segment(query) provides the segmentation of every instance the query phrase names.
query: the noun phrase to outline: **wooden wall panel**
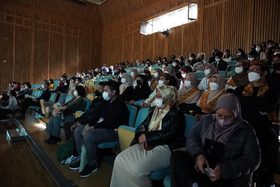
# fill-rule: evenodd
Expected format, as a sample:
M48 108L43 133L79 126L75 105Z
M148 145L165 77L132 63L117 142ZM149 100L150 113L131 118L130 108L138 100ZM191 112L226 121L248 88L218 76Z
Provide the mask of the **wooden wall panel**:
M90 40L80 39L79 42L79 47L78 64L78 70L84 70L88 69L93 68L92 66L91 57L90 44Z
M181 26L179 27L172 28L169 30L171 30L169 35L168 38L168 53L169 55L167 56L175 55L177 58L179 55L183 55L181 51L182 47L181 48L182 42L182 28Z
M91 64L92 68L99 67L101 67L102 61L102 44L101 42L97 42L93 41L92 44L91 59Z
M36 80L37 83L42 81L43 80L48 78L48 72L49 64L48 60L49 54L48 55L49 47L49 33L45 31L41 30L36 30L35 35L35 52L34 56L33 75L33 79Z
M133 46L132 41L133 43L133 38L131 37L133 37L132 33L125 35L124 38L124 48L123 52L124 58L122 59L127 59L125 60L130 62L130 65L134 64L132 62L132 51Z
M203 44L202 42L203 48L204 53L205 51L206 56L209 56L214 48L220 49L221 48L221 44L222 24L223 26L222 19L222 8L223 8L222 4L217 5L212 7L210 7L204 10L204 21L203 36Z
M157 33L153 35L154 39L154 55L152 59L150 60L157 61L158 59L158 57L164 58L162 57L167 57L168 53L168 38L165 38L161 33Z
M142 59L145 61L149 58L151 60L153 60L153 52L154 48L153 41L153 35L147 35L143 36L143 55Z
M15 53L16 55L14 56L15 60L14 60L16 65L14 67L14 79L21 83L29 81L30 73L31 51L31 47L30 43L31 39L31 29L29 28L24 28L19 26L15 26ZM36 66L38 71L41 73L40 71L42 70L40 66ZM46 55L46 50L45 52L43 51Z
M199 30L198 22L196 21L182 26L183 31L182 38L183 53L182 53L184 57L189 57L189 54L192 53L197 53L199 50L199 43L198 45L199 38L198 34L197 34Z
M7 88L8 87L8 83L12 81L16 81L18 80L14 80L13 73L13 50L14 32L14 28L12 25L3 23L0 22L0 65L1 63L0 72L0 80L1 88L2 88L1 92L2 94L2 90Z
M77 57L77 53L78 39L74 37L68 36L66 36L66 55L67 53L66 57L65 70L68 75L75 75L77 71L81 71L78 68Z
M133 43L132 60L133 62L137 62L135 61L138 60L141 62L143 59L144 61L143 54L143 39L141 39L145 36L143 34L142 36L139 32L141 31L136 31L132 33L133 35Z
M50 61L49 74L49 78L53 79L58 78L64 73L62 69L62 64L63 60L62 56L63 52L63 36L62 34L54 33L50 33Z

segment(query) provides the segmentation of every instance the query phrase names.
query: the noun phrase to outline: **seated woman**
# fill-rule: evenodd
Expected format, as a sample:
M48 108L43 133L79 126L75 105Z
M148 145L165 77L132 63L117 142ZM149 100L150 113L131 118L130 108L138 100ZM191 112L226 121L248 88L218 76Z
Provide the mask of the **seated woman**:
M29 94L30 96L32 94L31 85L29 82L25 82L27 83L23 83L24 87L24 89L17 94L17 99L25 99L25 94Z
M53 110L56 110L52 113L57 113L56 116L51 116L50 120L45 131L50 135L49 139L44 141L50 144L54 144L61 140L59 137L60 129L60 124L63 120L65 121L74 119L74 113L79 110L84 111L86 106L85 94L85 90L83 86L76 86L76 90L74 93L75 98L74 98L68 102L56 109Z
M180 72L181 77L180 81L180 85L179 89L182 89L180 88L184 87L185 78L188 73L191 72L192 72L192 68L189 66L185 66L185 65L181 67Z
M158 88L159 88L166 85L170 85L177 89L177 82L176 82L174 77L173 76L168 74L169 73L162 73L158 82L157 87ZM156 91L155 89L143 103L141 103L141 107L146 108L154 107L156 105L155 101L156 95Z
M227 82L225 88L226 91L229 92L234 92L232 91L236 89L234 88L241 86L245 86L249 84L250 83L248 79L248 74L247 72L249 68L249 63L246 61L239 61L236 65L235 69L236 75L232 76Z
M132 98L129 102L129 104L133 104L137 106L141 106L140 105L144 100L148 98L151 92L150 88L147 81L147 77L144 75L138 75L136 81L137 79L137 85L134 90Z
M49 79L49 85L48 89L52 90L54 87L54 83L53 79Z
M185 78L184 85L178 92L178 106L184 114L189 114L190 109L191 110L195 110L196 104L200 98L203 92L202 91L198 89L198 81L197 76L195 73L191 72L187 74L186 74Z
M202 114L209 114L214 113L214 109L217 101L221 96L228 94L225 90L224 92L225 84L225 79L222 75L216 74L211 77L211 81L209 85L210 85L210 89L204 92L203 93L200 99L197 103L196 105L195 115L198 121L202 116Z
M176 104L177 100L177 90L171 86L164 86L157 89L156 93L156 107L151 108L147 117L136 130L134 139L132 142L132 146L126 149L117 156L114 163L113 171L110 186L111 187L128 186L126 185L132 186L147 187L152 186L152 182L150 178L150 175L152 171L158 170L169 167L169 162L170 156L173 150L182 146L182 144L185 140L183 133L185 128L184 114L177 110Z
M150 70L149 70L145 68L143 71L143 72L147 78L148 84L150 87L152 78L151 74Z
M230 54L230 50L226 49L223 54L223 55L222 59L226 62L232 61L232 56Z
M123 75L121 79L122 84L121 84L119 88L120 92L120 94L119 92L121 98L126 102L128 102L134 98L132 98L134 90L132 85L134 81L132 76L130 74L124 73L123 74Z
M190 130L186 143L186 152L180 151L173 152L170 160L171 168L171 187L192 187L193 182L197 182L200 187L250 187L252 182L252 177L254 172L258 167L260 163L260 150L258 141L255 132L252 127L248 122L242 119L241 112L241 107L237 98L233 95L225 95L218 100L215 109L215 115L207 115L200 120L195 127ZM214 170L209 174L213 177L208 177L205 173L205 169L210 169Z
M174 77L177 83L177 89L179 87L180 81L179 81L175 71L173 67L168 66L164 67L164 71L162 72L167 73L170 75Z
M135 88L137 84L137 80L136 79L139 74L137 69L133 68L131 70L131 76L132 76L134 80L133 84L134 88Z
M16 97L16 92L13 90L9 90L7 93L8 98L9 96L9 101L7 106L1 106L0 109L0 120L3 119L8 119L7 114L11 114L14 113L14 109L15 111L18 107L18 103Z
M205 91L209 89L210 78L215 74L218 74L218 71L214 64L205 63L207 64L204 65L204 69L205 77L203 78L198 86L199 89L203 91Z
M155 70L154 77L151 81L150 89L151 88L152 89L156 89L158 84L158 82L162 73L162 70L158 68L158 69Z

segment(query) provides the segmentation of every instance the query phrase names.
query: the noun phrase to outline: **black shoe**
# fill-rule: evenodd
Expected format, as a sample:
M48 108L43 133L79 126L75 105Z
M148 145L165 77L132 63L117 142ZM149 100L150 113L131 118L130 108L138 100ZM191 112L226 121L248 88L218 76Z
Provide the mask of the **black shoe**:
M25 119L25 116L23 115L21 115L16 118L17 119Z
M49 139L45 140L43 140L47 143L51 141L51 140L55 137L51 135L49 138Z
M84 178L85 177L89 177L90 175L98 170L98 167L94 166L89 165L91 164L86 164L86 165L82 172L78 173L81 175L79 176Z
M80 161L79 161L75 163L70 165L69 168L69 169L74 170L79 170L80 165Z
M52 137L54 138L50 138L52 139L48 141L48 144L55 144L60 141L61 141L61 138L59 137Z

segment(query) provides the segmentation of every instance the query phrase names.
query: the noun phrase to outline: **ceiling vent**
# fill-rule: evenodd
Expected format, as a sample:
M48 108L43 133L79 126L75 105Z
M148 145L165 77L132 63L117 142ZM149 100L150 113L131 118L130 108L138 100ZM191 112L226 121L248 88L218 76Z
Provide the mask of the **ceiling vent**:
M100 5L106 1L107 0L86 0L84 1L90 2L95 4Z

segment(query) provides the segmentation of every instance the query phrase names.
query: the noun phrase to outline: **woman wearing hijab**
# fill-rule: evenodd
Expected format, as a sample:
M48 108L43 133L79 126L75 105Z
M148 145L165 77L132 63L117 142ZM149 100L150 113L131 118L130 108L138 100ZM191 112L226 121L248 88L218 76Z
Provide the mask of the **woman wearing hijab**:
M174 68L167 66L164 68L164 73L168 73L168 74L173 76L175 79L177 83L177 87L179 87L179 81L175 71Z
M137 69L133 68L132 70L131 68L131 76L133 77L134 83L133 81L133 85L135 88L137 84L137 80L136 79L139 74Z
M148 84L147 77L144 75L138 75L136 79L137 85L135 88L133 92L132 98L129 102L129 104L133 104L137 106L140 106L142 102L143 102L148 98L151 93L151 92L150 88Z
M183 112L188 115L190 110L195 110L196 104L200 98L203 92L202 91L198 89L198 81L197 76L195 73L191 72L185 75L184 87L181 88L178 92L178 106L181 110Z
M173 150L182 146L182 144L185 140L183 134L185 127L184 114L178 111L176 106L177 98L177 90L171 86L164 86L156 89L156 107L151 108L147 117L138 127L135 132L135 137L132 142L132 146L120 153L115 159L113 171L110 186L112 187L127 186L148 187L152 186L152 182L150 178L150 175L152 171L158 170L169 167L170 156Z
M189 66L185 66L185 65L181 67L180 71L181 77L180 81L180 85L179 89L180 89L186 85L184 85L186 76L189 72L192 72L192 68Z
M205 77L203 78L198 86L199 89L203 91L205 91L209 89L209 83L211 82L210 79L214 74L218 74L218 71L214 64L210 64L208 63L204 65L204 69Z
M258 141L255 132L252 127L248 122L242 119L240 104L236 96L230 94L221 97L217 102L214 115L205 115L189 133L186 143L186 152L178 151L173 152L171 158L171 181L172 187L179 187L183 186L187 187L191 187L193 182L197 182L200 187L247 187L251 186L253 173L258 167L260 163L260 150ZM209 178L205 173L205 168L210 168L214 171L210 172L213 176Z
M123 75L121 79L122 85L121 83L119 90L120 88L120 96L123 100L127 102L133 99L132 97L133 95L134 90L132 85L134 81L131 75L126 73L123 73Z
M155 70L154 77L151 81L150 89L151 88L152 89L156 89L158 84L158 82L162 73L162 70L158 68L158 69Z
M245 86L249 84L250 83L248 79L248 74L247 72L249 68L249 63L246 61L241 61L237 63L235 69L236 75L233 76L228 80L225 88L228 92L232 92L237 87L241 86Z
M51 117L46 129L45 130L50 136L48 140L44 140L49 144L54 144L60 141L59 135L60 131L60 123L67 120L74 119L74 113L79 110L84 111L86 106L85 93L85 88L82 86L76 86L76 90L74 93L74 98L68 102L61 106L53 112L53 114Z
M228 94L225 90L224 92L225 84L225 79L222 75L216 74L211 77L211 81L209 85L210 89L204 92L203 93L200 99L197 103L196 105L197 105L195 113L196 113L196 117L198 120L202 117L201 114L210 114L214 112L214 110L217 100L222 96Z

